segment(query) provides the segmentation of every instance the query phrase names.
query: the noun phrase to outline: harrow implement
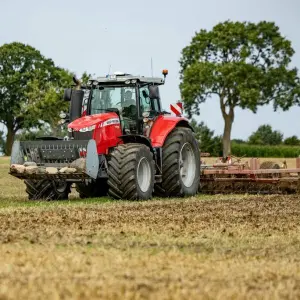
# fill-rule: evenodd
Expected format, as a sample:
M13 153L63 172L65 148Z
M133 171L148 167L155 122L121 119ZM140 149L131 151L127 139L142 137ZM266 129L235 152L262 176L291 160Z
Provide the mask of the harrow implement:
M202 193L219 194L217 193L227 194L236 193L275 194L299 193L300 189L300 158L296 158L296 168L287 168L285 161L281 169L278 164L271 162L267 162L260 164L259 159L253 158L243 164L239 158L236 162L218 163L209 165L207 164L202 164L201 168L200 187L199 191Z

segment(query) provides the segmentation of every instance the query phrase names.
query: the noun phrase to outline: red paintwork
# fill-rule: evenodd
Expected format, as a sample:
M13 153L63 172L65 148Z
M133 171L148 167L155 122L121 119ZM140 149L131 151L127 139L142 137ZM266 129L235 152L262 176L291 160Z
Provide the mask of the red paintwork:
M108 112L110 113L94 114L96 115L82 116L82 117L75 120L68 125L68 128L72 128L74 131L78 131L80 129L91 126L96 125L109 119L116 118L118 118L117 114L113 112Z
M105 124L105 121L112 119L119 119L117 114L112 112L108 112L110 113L106 113L98 114L94 115L84 116L75 120L67 126L75 131L78 131L83 128L95 125L95 128L93 132L93 138L96 142L98 154L107 154L109 148L114 147L118 144L123 143L118 137L122 135L121 128L121 124L117 123Z
M247 169L241 170L243 169L238 169L238 167L229 169L230 168L224 169L219 169L216 167L212 168L214 169L204 169L203 171L203 175L216 175L220 174L227 175L252 175L271 174L275 174L294 173L299 173L300 169L294 168L296 169L263 169L253 170Z
M149 136L152 142L152 146L155 147L162 147L167 136L176 126L180 121L182 121L188 122L187 118L182 117L170 116L160 115L155 121L151 129L150 136Z
M108 125L104 122L113 119L118 119L117 113L109 112L110 113L105 113L87 116L84 116L75 120L67 126L75 131L78 131L83 128L95 125L95 128L93 134L93 139L96 141L98 154L107 154L109 148L114 147L118 144L122 143L121 139L117 137L122 136L121 127L120 123L110 124ZM160 115L155 121L151 129L150 136L152 143L152 147L162 147L165 140L170 131L181 121L189 122L186 118L180 117Z
M109 148L114 147L118 144L121 144L122 142L118 137L122 135L121 128L121 124L110 124L112 125L107 125L103 127L99 127L98 125L94 131L93 138L96 142L97 146L97 150L98 154L108 154L108 152Z

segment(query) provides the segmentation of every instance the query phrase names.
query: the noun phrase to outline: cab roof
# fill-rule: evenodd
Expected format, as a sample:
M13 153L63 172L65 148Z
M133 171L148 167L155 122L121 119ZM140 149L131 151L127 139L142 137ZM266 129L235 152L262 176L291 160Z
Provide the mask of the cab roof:
M164 84L164 79L157 77L151 77L137 76L129 74L123 74L118 74L108 75L104 77L90 78L87 85L91 85L112 84L133 84L137 82L148 84L152 83L158 85Z

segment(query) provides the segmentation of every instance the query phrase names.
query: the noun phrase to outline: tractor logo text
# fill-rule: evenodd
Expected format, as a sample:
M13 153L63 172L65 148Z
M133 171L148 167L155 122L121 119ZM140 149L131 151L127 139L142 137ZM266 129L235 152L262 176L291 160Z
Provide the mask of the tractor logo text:
M114 119L110 119L104 122L103 122L101 127L103 127L115 124L120 124L120 120L117 118L112 118Z

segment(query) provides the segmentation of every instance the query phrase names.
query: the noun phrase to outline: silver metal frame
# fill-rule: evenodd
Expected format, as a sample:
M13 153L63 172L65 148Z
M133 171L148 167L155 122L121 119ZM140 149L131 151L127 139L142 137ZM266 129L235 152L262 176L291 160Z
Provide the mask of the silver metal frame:
M110 75L107 77L102 77L94 78L89 79L87 86L88 84L88 86L101 84L101 83L105 84L109 83L113 84L114 83L119 84L117 83L122 83L126 84L126 80L131 82L127 84L130 84L135 83L131 81L136 81L136 82L148 84L151 83L155 84L160 85L164 84L165 82L163 78L156 77L152 77L136 76L125 74L127 75Z

